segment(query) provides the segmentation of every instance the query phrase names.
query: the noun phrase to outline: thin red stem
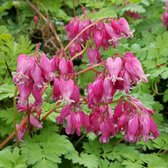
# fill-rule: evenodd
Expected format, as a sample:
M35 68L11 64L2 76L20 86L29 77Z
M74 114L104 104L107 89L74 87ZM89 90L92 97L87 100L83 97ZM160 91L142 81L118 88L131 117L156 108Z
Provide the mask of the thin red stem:
M81 75L83 73L93 69L99 66L104 65L106 61L103 61L103 62L96 64L87 68L76 73L73 75L76 76Z

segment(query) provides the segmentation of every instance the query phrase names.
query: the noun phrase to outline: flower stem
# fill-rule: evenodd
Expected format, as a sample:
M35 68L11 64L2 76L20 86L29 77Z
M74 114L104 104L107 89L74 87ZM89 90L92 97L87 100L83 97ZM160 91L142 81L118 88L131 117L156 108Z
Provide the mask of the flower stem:
M74 74L76 76L81 75L83 73L93 69L96 67L100 66L105 64L106 61L103 61L103 62L96 64L85 69L78 72Z
M86 135L84 134L75 142L74 146L76 147L80 142Z
M64 49L65 52L77 38L88 29L96 24L100 21L108 18L103 18L99 20L98 20L87 26L78 34L72 39Z
M15 87L14 95L13 100L13 124L16 136L16 140L18 141L17 136L16 121L16 117L17 113L16 105L17 101L16 103L16 98L18 91L18 87Z
M86 46L82 51L78 53L73 57L69 60L72 61L83 54L87 49L87 44Z

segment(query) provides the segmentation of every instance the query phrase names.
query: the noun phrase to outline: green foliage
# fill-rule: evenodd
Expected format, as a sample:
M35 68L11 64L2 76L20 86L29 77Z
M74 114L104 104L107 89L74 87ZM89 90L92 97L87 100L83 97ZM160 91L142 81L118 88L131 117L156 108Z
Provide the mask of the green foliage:
M46 129L47 130L44 129L42 133L39 135L34 136L31 140L31 138L27 138L23 144L21 144L21 151L22 155L26 156L27 160L27 164L33 166L33 168L42 167L51 167L56 168L58 163L61 163L61 156L71 152L73 149L73 147L69 140L68 140L66 136L56 134L54 131L53 133L50 127L50 130Z
M11 74L16 68L16 63L17 57L18 55L23 53L28 54L32 53L34 46L35 45L32 45L30 41L27 37L23 36L21 36L15 41L12 35L13 34L10 34L8 29L6 27L2 26L1 25L0 30L2 30L0 34L0 55L1 53L0 65L2 70L0 72L0 78L2 82L2 78L8 78Z
M2 84L4 85L0 85L0 101L6 98L12 98L14 96L14 92L15 88L13 84Z
M3 168L27 168L26 162L27 158L23 155L20 155L20 149L17 147L16 147L13 149L10 147L6 148L4 150L0 151L0 167Z
M128 11L140 13L144 13L146 11L144 7L143 6L139 4L134 3L132 4L131 4L123 8L122 9L122 13L125 13L123 12Z

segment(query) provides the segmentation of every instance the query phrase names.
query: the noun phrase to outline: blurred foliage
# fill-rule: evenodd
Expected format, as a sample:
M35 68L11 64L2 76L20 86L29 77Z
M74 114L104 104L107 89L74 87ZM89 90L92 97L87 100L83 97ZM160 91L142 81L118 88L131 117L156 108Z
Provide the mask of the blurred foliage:
M117 52L124 53L129 50L133 52L141 61L148 77L149 82L145 84L141 83L132 90L132 94L143 102L146 107L155 109L156 113L154 117L158 125L161 134L158 139L149 141L147 143L141 142L134 144L126 143L119 135L111 140L109 144L100 144L95 136L90 134L80 139L74 136L68 138L64 135L59 135L59 133L64 134L63 129L59 129L54 122L57 112L53 113L43 124L44 128L41 132L36 132L33 138L26 136L23 143L18 147L13 146L9 146L0 151L0 168L22 168L31 167L35 168L40 167L81 168L85 167L90 168L147 168L168 168L168 123L168 108L167 104L168 100L168 33L162 25L161 16L163 12L164 0L106 0L78 0L71 1L61 0L33 0L42 14L51 20L64 45L66 45L67 40L64 27L71 18L74 17L74 7L77 15L81 14L85 6L88 10L88 16L93 20L99 19L103 17L119 17L123 16L128 19L132 30L135 30L134 34L134 38L122 41L117 49L110 49L102 53L103 57L106 58ZM33 16L38 14L30 7L28 1L20 0L1 0L0 3L0 99L0 137L1 141L11 133L13 129L13 113L12 100L14 93L14 86L12 82L11 73L16 70L17 56L20 54L32 54L35 50L35 44L39 42L42 44L41 50L49 52L50 58L55 50L53 46L46 44L46 38L48 31L46 24L43 19L39 17L39 22L37 26L34 25ZM94 71L82 75L77 79L84 95L87 83L93 81ZM43 104L43 117L47 111L53 107L52 99ZM137 20L125 15L126 11L138 12L141 17ZM80 66L76 66L76 70L84 69L89 65L85 57ZM83 106L84 110L89 113L87 106ZM15 122L19 122L19 116ZM44 99L48 96L44 94ZM79 144L74 144L79 140Z

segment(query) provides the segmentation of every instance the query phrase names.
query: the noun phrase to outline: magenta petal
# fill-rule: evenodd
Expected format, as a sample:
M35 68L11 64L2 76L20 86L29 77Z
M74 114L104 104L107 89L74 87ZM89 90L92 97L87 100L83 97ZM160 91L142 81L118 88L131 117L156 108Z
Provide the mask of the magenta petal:
M60 83L60 90L64 100L68 101L69 99L70 101L70 98L73 92L74 86L74 81L70 79L66 81L65 80L61 78Z
M62 74L66 74L68 70L67 63L67 62L65 58L61 58L60 62L59 63L59 73Z
M68 105L64 107L63 107L61 111L60 116L57 117L56 120L58 124L63 124L65 118L70 114L71 110L69 105Z
M154 138L158 137L160 134L154 121L151 117L150 119L150 130L153 135Z
M118 120L117 124L117 128L120 130L123 126L124 127L127 121L127 114L125 113L123 113Z
M35 82L33 83L41 84L42 82L43 81L41 76L42 76L41 70L39 66L35 63L33 67L32 67L30 72L32 80Z
M78 112L74 113L76 112L72 112L70 116L71 118L72 124L74 127L78 136L80 136L80 130L82 126L82 119L80 113Z
M73 134L74 132L74 128L72 124L71 117L70 115L66 118L67 122L65 132L68 134Z
M113 83L115 83L118 78L120 72L122 67L122 62L121 58L117 57L118 58L108 58L106 64L107 69L109 72Z
M104 121L105 122L102 122L100 126L100 130L102 134L102 136L100 138L100 142L103 143L108 143L109 141L110 133L111 133L109 124L108 123Z
M123 111L122 106L123 108L122 103L122 101L120 101L117 105L114 110L114 119L116 119L121 116L121 115Z
M128 37L132 37L133 36L131 31L130 30L129 25L126 19L124 18L120 18L118 21L118 25L122 33L126 35Z
M53 96L55 100L58 100L59 99L61 94L60 87L60 81L56 78L54 79L53 92Z
M42 53L40 60L40 67L42 71L42 73L44 77L47 81L49 81L53 80L54 76L54 72L53 74L54 71L51 65L51 59L50 61L44 53Z
M80 112L81 117L82 121L82 123L86 128L87 132L90 132L91 130L91 126L89 117L83 112Z
M140 120L142 128L141 129L141 133L144 139L144 141L148 141L147 140L150 130L150 119L149 114L143 114L142 116L141 114Z
M26 133L26 124L24 124L17 132L17 137L19 142L21 142L25 133ZM19 125L17 123L16 128L17 130L19 126Z
M74 86L73 91L71 95L70 99L75 101L76 102L80 101L79 100L80 96L79 88L75 85Z
M94 41L97 47L101 47L100 46L102 42L102 36L100 31L96 31L94 34Z
M19 85L18 88L20 96L19 97L19 103L24 104L26 103L31 93L33 88L32 85L27 85L29 86L23 85Z
M41 105L43 100L42 99L42 89L41 87L40 89L38 85L34 84L32 92L33 97L34 97L37 104L40 105Z
M127 138L125 139L131 142L135 142L137 139L136 135L138 130L139 124L138 118L138 114L136 114L130 119L129 119L128 123L127 134L125 138Z
M39 120L32 115L30 115L30 121L31 125L36 127L40 129L42 128L42 125Z

